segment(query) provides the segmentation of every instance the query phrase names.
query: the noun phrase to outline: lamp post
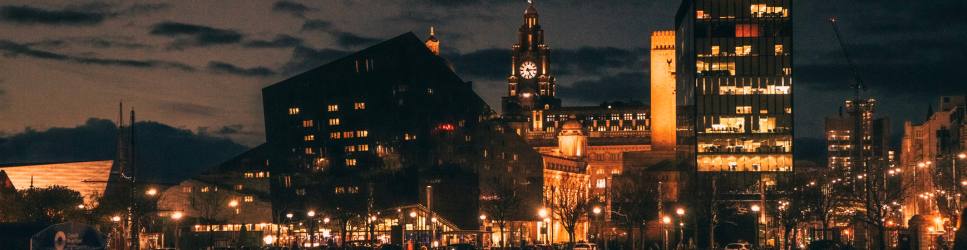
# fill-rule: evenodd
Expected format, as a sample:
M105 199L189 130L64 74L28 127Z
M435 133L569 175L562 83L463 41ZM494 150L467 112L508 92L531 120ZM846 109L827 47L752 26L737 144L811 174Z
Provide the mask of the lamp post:
M309 239L309 247L313 247L314 243L314 237L315 233L314 228L315 222L314 218L316 214L317 213L313 210L308 210L307 215L309 226L309 230L307 230L307 236Z
M686 212L684 208L679 207L675 210L676 214L679 218L679 224L680 228L678 244L676 245L680 246L683 244L684 240L684 217Z
M237 208L239 204L237 200L231 200L228 204L229 207L232 211L232 218L237 220L237 216L239 212ZM240 227L237 231L236 229L234 234L232 234L236 237L233 237L233 243L237 243L238 239L238 232L240 232Z
M180 223L182 216L183 218L183 213L179 211L174 211L176 212L172 213L171 218L175 223L175 227L174 234L175 234L174 241L174 249L178 249L180 245Z
M285 215L285 216L288 220L286 240L287 245L291 245L293 234L294 232L292 223L292 219L294 216L294 214L290 212Z
M595 231L595 240L597 241L601 241L601 228L602 230L601 222L599 219L599 217L602 212L602 211L601 207L597 206L596 206L592 208L593 218L597 225L597 229ZM607 242L604 242L605 247L607 246Z
M753 240L754 247L758 247L759 245L759 219L761 207L757 204L752 204L751 209L754 215L755 220L754 225L754 242Z
M668 216L663 216L662 221L663 240L662 238L663 245L663 249L667 250L668 248L668 226L669 228L671 222L671 218Z
M551 224L550 226L551 221L550 219L548 210L546 208L542 208L538 210L538 213L539 217L543 219L546 228L545 241L546 244L550 244L552 242L550 238L551 228ZM501 241L503 241L503 232L501 232Z

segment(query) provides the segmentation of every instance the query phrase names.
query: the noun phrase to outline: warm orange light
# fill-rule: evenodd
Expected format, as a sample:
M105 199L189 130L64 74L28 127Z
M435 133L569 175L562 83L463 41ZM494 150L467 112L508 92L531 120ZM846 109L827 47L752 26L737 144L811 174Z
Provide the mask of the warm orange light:
M231 200L228 205L229 207L233 207L233 208L238 206L238 204L239 204L237 200Z
M754 212L758 212L762 209L761 208L758 204L755 204L751 206L751 210Z
M685 209L681 208L677 208L676 210L676 214L680 216L683 216L685 213Z
M157 195L158 191L158 190L154 188L152 188L148 189L145 193L149 196L153 196Z
M593 213L596 214L596 215L601 213L602 211L600 207L595 206L592 210Z
M546 218L548 216L548 212L546 208L541 208L540 210L539 208L538 215L542 218Z
M183 213L179 211L175 211L177 212L172 213L171 218L174 220L179 220L183 217Z
M668 216L664 216L662 219L662 223L665 224L670 224L671 222L671 218Z

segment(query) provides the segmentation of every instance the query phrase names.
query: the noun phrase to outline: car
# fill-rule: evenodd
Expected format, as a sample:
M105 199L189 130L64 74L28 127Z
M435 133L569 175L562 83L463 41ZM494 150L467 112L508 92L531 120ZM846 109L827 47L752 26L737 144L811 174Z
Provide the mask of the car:
M729 243L731 244L727 244L724 249L729 250L750 250L752 249L750 244L746 243Z
M574 250L595 250L596 248L595 244L591 243L585 243L581 242L583 243L575 243Z
M461 243L457 244L452 244L446 247L448 248L445 249L450 250L474 250L476 249L474 245L465 243Z
M810 242L807 248L809 250L837 250L844 249L846 248L837 242L832 240L817 240L819 241L814 241Z

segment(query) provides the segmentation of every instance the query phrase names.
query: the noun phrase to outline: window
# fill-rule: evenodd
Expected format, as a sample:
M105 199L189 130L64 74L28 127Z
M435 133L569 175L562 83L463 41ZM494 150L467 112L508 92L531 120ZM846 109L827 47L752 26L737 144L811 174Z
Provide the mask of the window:
M369 148L368 144L362 144L357 146L357 151L359 151L364 152L369 150Z
M364 138L368 136L368 130L360 130L356 132L357 136L357 137L362 138Z
M783 53L783 45L781 44L776 44L774 47L775 54L778 55L782 55Z
M341 186L337 187L334 188L334 193L337 194L341 194L345 193L345 188Z
M304 128L308 128L313 127L314 123L313 120L303 120L302 125Z
M331 126L335 126L340 124L340 122L339 118L331 118L328 120L328 124Z
M350 159L345 159L345 162L347 166L357 166L357 161L356 159L348 158Z
M596 182L596 187L601 189L606 188L607 184L607 183L606 179L597 179Z
M254 178L254 173L249 172L245 172L247 173L244 173L244 177L247 178Z
M351 145L348 145L344 147L344 151L348 153L351 152L355 152L355 147Z
M366 106L365 102L355 102L354 105L354 109L359 110L363 110L367 107Z
M292 107L288 109L288 114L291 115L298 115L300 113L300 109L297 107Z
M336 104L329 104L327 107L328 112L337 112L339 110L339 106Z
M200 191L204 193L205 193L209 192L210 188L208 187L202 187Z
M751 45L745 45L743 46L736 46L735 50L735 54L738 56L745 56L751 54L752 49Z
M187 193L191 193L192 191L192 187L190 186L186 186L182 187L182 192Z
M234 186L235 190L240 191L244 189L244 186L242 184L238 184Z
M636 119L639 120L646 120L646 114L644 113L639 113L637 114L636 115Z
M736 24L735 32L735 36L738 37L758 37L759 35L759 26L756 24Z
M416 139L416 135L412 135L408 133L404 133L404 140L408 141L410 140L414 140Z
M314 135L305 135L304 137L304 141L308 142L313 141L314 141Z
M287 188L291 187L291 176L286 175L286 176L283 177L283 186Z
M354 136L354 132L352 131L345 131L347 132L343 132L343 138L353 138Z
M752 112L752 107L750 106L737 106L736 109L736 114L751 114Z
M311 155L315 153L314 152L312 148L311 147L307 147L304 149L304 153L307 155Z
M339 132L330 132L330 138L333 139L340 139L341 137L341 133Z
M254 201L254 197L249 195L248 196L244 196L243 201L246 202L252 202Z
M715 56L720 54L720 46L716 45L715 45L711 47L711 55Z

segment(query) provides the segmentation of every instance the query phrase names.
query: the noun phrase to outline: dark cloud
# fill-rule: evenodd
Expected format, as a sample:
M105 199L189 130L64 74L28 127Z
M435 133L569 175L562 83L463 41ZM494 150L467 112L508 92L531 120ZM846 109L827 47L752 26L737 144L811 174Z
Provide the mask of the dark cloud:
M331 22L325 20L317 19L314 19L310 20L306 20L303 24L303 25L301 29L304 31L326 31L331 30L332 26Z
M164 108L180 113L189 115L200 116L207 116L209 117L214 116L219 112L216 108L209 106L190 103L180 102L170 102L165 104Z
M300 38L287 35L282 34L278 35L271 40L254 40L244 43L244 47L257 48L282 48L295 47L303 44L303 40Z
M288 62L282 67L282 73L289 74L299 73L319 66L349 54L351 52L347 51L327 48L319 49L314 49L310 47L302 46L298 46L293 49L292 55Z
M6 40L0 40L0 51L5 51L4 56L8 57L25 56L35 58L76 63L109 66L119 66L139 68L165 68L176 69L184 71L194 71L194 67L182 63L157 60L144 60L104 58L81 56L74 56L53 52L34 49L29 46Z
M266 67L258 66L259 67L246 68L240 67L233 64L228 63L219 61L210 61L207 67L209 70L216 73L231 74L243 76L249 76L262 77L274 75L276 72Z
M351 48L367 46L372 45L383 40L378 38L364 36L353 33L347 32L335 31L330 33L336 40L337 44L344 48Z
M639 101L649 100L650 92L648 85L647 75L640 71L638 72L629 72L612 75L603 76L596 79L579 81L569 86L558 83L558 94L563 99L567 99L585 103L596 103L615 100L620 101L634 100Z
M50 48L57 48L73 46L75 45L87 47L103 49L112 48L137 49L146 49L153 48L153 46L135 41L130 38L106 37L99 36L97 37L73 37L52 39L48 39L24 44L23 45Z
M22 24L35 24L58 25L94 25L102 23L108 16L104 13L69 10L50 10L26 6L2 6L0 9L0 21Z
M185 179L234 156L246 150L246 147L228 139L197 134L156 122L147 121L136 123L135 141L148 142L135 144L138 155L136 159L139 167L139 177L150 182L163 182L172 183ZM113 121L101 119L91 118L85 124L72 128L52 128L45 131L36 131L29 128L20 133L0 137L0 162L13 163L80 161L114 159L117 152L117 129Z
M305 13L316 9L311 8L303 4L295 2L282 0L283 1L278 1L273 4L273 11L286 13L291 14L298 17L304 17Z
M556 74L562 76L572 74L600 74L613 69L631 69L637 71L644 69L645 65L643 57L648 53L643 49L635 50L623 49L611 47L582 47L575 49L562 49L552 50L553 66Z
M165 3L135 3L121 11L123 14L135 16L136 15L142 15L156 12L169 9L172 5Z
M239 43L244 36L239 32L234 30L209 27L207 26L166 21L153 25L150 34L160 36L172 37L178 39L172 44L172 48L179 49L188 46L204 46Z
M464 54L458 54L451 52L444 51L443 56L453 63L456 72L465 77L489 80L495 80L506 79L509 73L508 65L511 63L511 49L490 48L475 51Z

